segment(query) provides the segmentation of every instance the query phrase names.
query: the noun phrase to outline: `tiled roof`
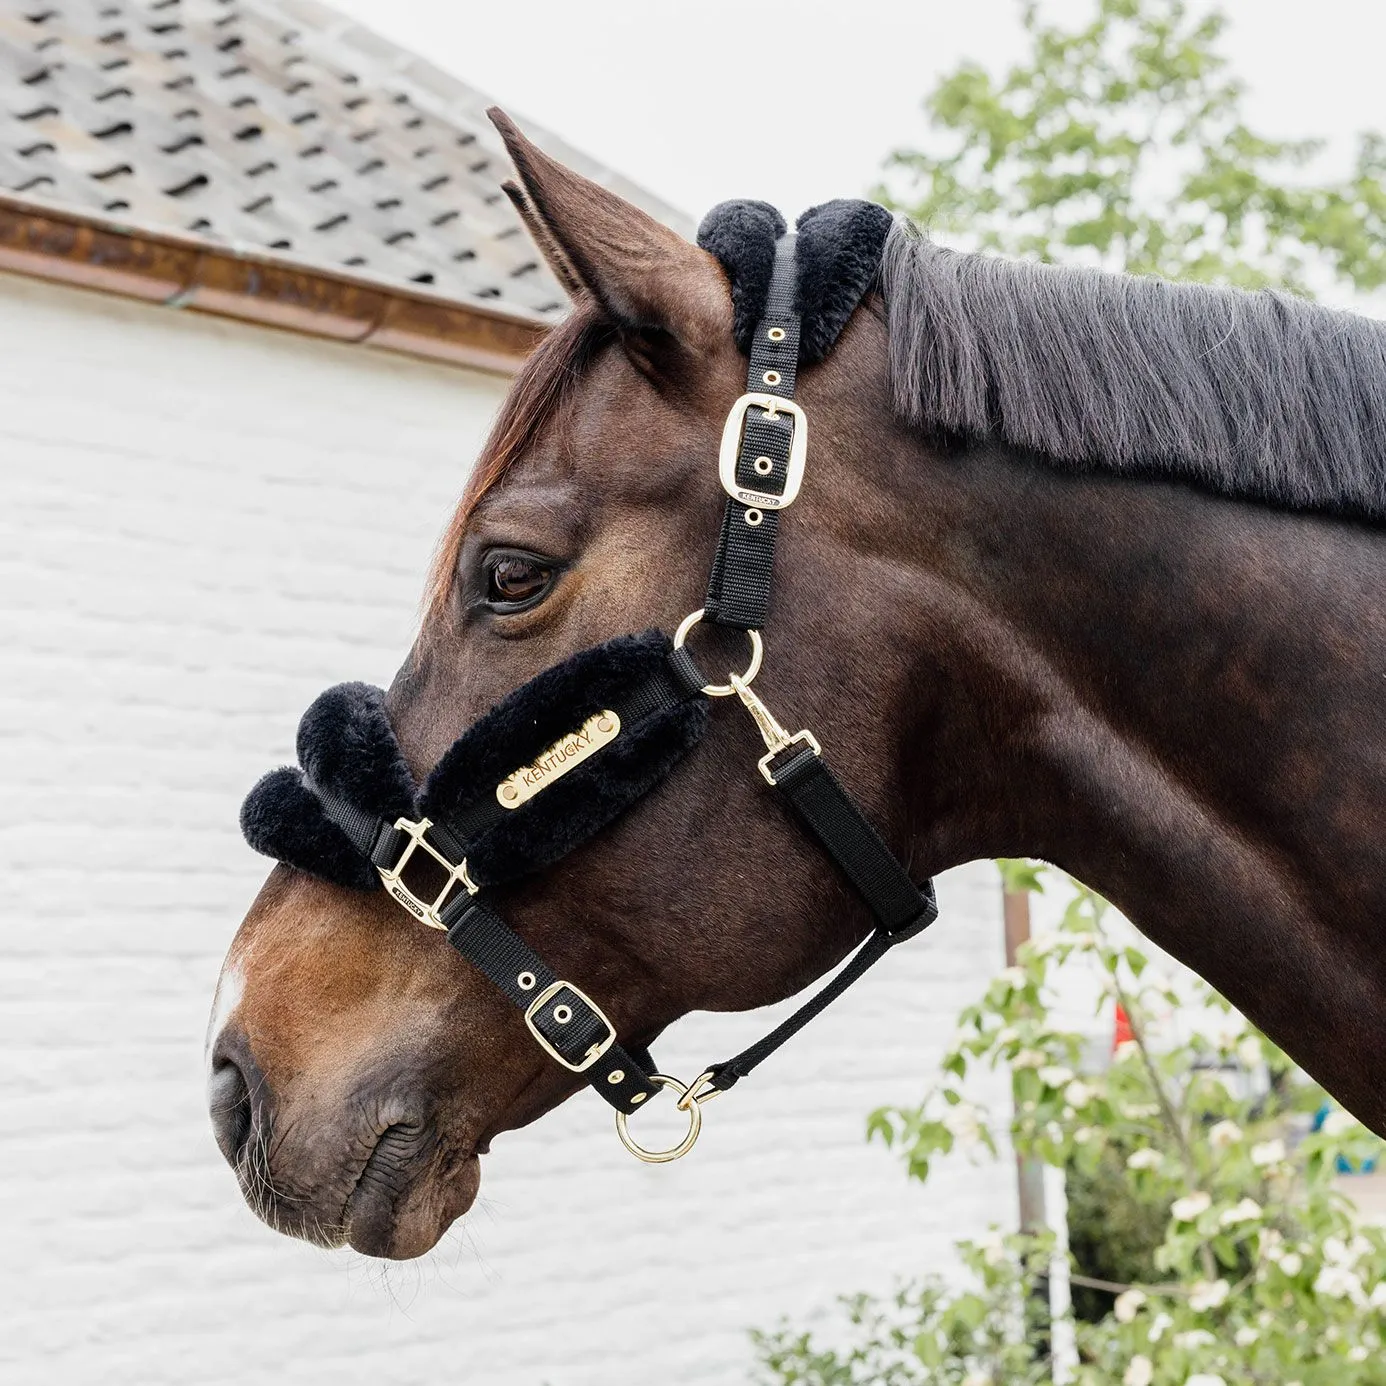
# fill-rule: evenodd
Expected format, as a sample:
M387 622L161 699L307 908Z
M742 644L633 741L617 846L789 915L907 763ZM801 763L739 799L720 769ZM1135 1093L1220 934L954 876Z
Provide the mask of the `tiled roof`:
M123 223L189 232L219 243L269 249L316 266L346 267L363 276L427 286L436 294L545 319L560 315L566 302L499 187L510 166L484 114L484 95L310 0L0 0L0 189L103 214ZM558 156L684 231L682 215L528 123L527 131Z

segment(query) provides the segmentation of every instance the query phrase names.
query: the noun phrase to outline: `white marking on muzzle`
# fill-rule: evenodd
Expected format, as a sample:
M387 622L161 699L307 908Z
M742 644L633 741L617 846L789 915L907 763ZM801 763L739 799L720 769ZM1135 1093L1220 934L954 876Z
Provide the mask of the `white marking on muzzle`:
M217 1038L242 999L245 988L245 977L239 963L228 963L223 969L217 985L205 1043L204 1059L210 1074L212 1051Z

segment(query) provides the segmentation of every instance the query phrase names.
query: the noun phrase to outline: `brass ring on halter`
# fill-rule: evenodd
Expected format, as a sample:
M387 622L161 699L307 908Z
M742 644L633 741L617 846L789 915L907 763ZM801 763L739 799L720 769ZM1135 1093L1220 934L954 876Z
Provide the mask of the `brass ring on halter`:
M679 1110L687 1111L691 1105L702 1105L721 1094L722 1089L713 1086L714 1071L706 1070L688 1085L684 1093L678 1100L676 1104Z
M758 630L748 629L746 633L751 643L751 658L748 667L739 677L743 684L749 685L760 669L763 656L763 642ZM675 649L682 648L690 631L703 619L705 609L700 608L684 618L677 629L673 643ZM732 695L736 690L731 683L720 685L710 684L702 686L702 692L709 697L723 697Z
M676 1145L666 1150L652 1151L636 1143L627 1130L628 1113L621 1111L615 1112L617 1134L625 1148L643 1162L654 1164L671 1162L688 1153L696 1142L700 1133L702 1122L701 1106L695 1101L685 1109L689 1117L689 1128L683 1139ZM691 1089L678 1080L665 1075L655 1073L649 1075L650 1081L663 1087L674 1089L681 1095L679 1105L682 1109L683 1099Z

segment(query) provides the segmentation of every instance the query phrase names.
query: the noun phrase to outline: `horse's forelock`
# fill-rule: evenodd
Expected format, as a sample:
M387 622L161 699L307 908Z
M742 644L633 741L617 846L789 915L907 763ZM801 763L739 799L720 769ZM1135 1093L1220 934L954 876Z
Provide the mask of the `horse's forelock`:
M562 406L599 347L606 341L612 329L593 302L583 301L549 333L525 363L505 399L436 552L425 591L424 610L425 626L442 609L449 596L466 526L482 499L502 481L512 466L525 454Z

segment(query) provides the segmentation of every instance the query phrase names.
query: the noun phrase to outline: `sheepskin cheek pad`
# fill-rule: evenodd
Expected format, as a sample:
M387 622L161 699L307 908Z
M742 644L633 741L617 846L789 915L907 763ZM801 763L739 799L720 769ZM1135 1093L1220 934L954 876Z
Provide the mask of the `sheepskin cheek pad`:
M469 871L480 885L511 880L554 862L595 834L659 783L700 739L707 725L708 701L703 695L683 696L667 660L673 646L664 633L652 629L639 636L623 636L570 657L508 695L452 745L429 776L419 803L425 816L447 823L465 845ZM498 785L604 709L617 711L622 729L615 739L553 781L517 809L493 813ZM672 694L652 711L631 706L632 695L655 682Z
M662 632L650 631L638 636L624 636L574 655L512 692L454 742L418 792L385 713L382 691L364 684L345 684L324 692L307 710L299 727L298 752L301 767L272 771L255 786L242 808L241 821L246 840L258 851L337 884L368 890L380 885L376 869L327 815L313 788L317 786L380 819L428 817L447 828L464 847L471 877L483 886L513 879L552 863L605 826L658 783L702 736L707 720L707 698L685 694L669 666L670 641ZM607 709L619 712L622 727L616 737L514 810L501 809L496 794L501 782L581 727L588 718Z

